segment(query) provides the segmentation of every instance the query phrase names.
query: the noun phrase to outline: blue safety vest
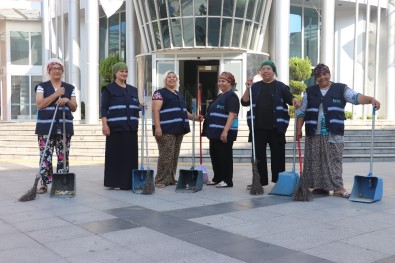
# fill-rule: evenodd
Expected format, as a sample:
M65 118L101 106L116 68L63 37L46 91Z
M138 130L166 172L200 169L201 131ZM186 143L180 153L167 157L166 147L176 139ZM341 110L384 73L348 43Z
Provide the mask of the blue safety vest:
M190 132L189 120L187 113L187 106L184 98L177 90L175 94L166 88L162 88L156 91L160 93L163 100L162 106L160 110L160 124L163 134L185 134ZM152 126L153 130L154 135L155 133L155 125L154 121Z
M102 92L108 92L110 96L110 101L107 114L107 123L111 131L138 131L139 115L139 106L138 89L130 85L126 85L126 89L119 86L114 82L107 85Z
M56 106L55 104L57 100L56 98L52 103L45 108L37 110L37 121L36 125L35 134L42 135L48 135L51 124L55 112ZM65 120L66 134L71 136L74 135L73 126L73 116L68 106L66 104L64 107L60 107L57 112L54 122L51 134L63 134L63 109L65 112ZM35 88L35 92L40 85L43 89L44 98L51 96L55 91L55 90L50 81L49 81L38 84ZM60 86L65 88L65 92L64 97L71 99L71 96L74 89L74 86L64 82L62 82Z
M238 99L238 98L234 91L230 90L222 94L212 102L208 108L205 122L207 122L207 129L205 132L206 137L210 139L220 139L221 134L226 124L229 114L226 110L226 104L230 97L234 96ZM237 137L238 127L238 118L236 117L233 122L228 132L227 141L235 141Z
M332 134L340 135L344 135L344 129L345 113L344 109L346 104L346 100L344 98L344 93L346 85L339 83L332 83L330 87L325 96L323 96L318 85L312 86L306 89L307 97L307 107L306 114L304 118L305 122L306 135L314 136L317 128L319 111L320 104L322 103L324 112L326 126Z
M289 88L283 83L275 80L276 84L276 90L273 97L273 118L274 128L276 128L279 133L285 133L288 127L290 118L288 111L288 105L284 101L282 97L281 92L283 88ZM256 107L256 101L259 97L262 88L259 81L252 86L250 91L252 99L252 109L247 112L247 123L250 130L251 130L251 110L253 111L254 123L255 125L255 121L256 115L255 117Z

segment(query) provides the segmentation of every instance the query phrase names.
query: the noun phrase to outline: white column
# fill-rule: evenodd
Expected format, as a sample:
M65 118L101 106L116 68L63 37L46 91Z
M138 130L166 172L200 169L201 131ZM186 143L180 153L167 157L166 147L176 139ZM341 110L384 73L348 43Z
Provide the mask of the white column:
M42 29L42 46L43 44L42 60L43 68L42 66L43 76L45 76L46 70L45 66L50 57L50 34L52 33L49 26L50 22L49 9L49 0L42 0L41 5L41 13L42 19L41 23Z
M97 124L99 121L99 7L98 0L90 0L86 2L85 13L86 35L85 37L86 41L86 58L85 79L84 88L87 92L86 93L85 112L86 116L85 120L86 124Z
M137 35L139 31L138 26L136 22L136 17L134 8L133 1L126 1L126 54L127 54L126 58L126 62L128 66L128 71L129 73L127 82L132 85L137 87L137 74L135 57L136 55L136 41L140 39Z
M334 36L335 28L334 30L335 7L335 1L331 0L322 0L322 31L321 60L320 62L326 64L330 68L332 75L332 79L334 79L336 70L334 68Z
M388 0L387 11L387 54L387 78L386 89L387 93L385 105L387 113L387 119L391 120L395 120L395 106L394 102L395 98L395 0Z
M275 1L276 5L275 10L276 10L275 19L276 23L275 36L276 44L274 61L277 67L277 71L278 75L277 79L287 84L289 83L289 49L290 45L289 36L290 32L289 27L290 5L290 0L282 0L280 1Z
M78 106L77 111L73 113L74 119L77 120L81 120L81 99L80 94L81 94L80 71L80 0L70 0L69 3L68 33L69 37L68 45L69 69L68 67L69 75L69 83L76 87L75 93Z

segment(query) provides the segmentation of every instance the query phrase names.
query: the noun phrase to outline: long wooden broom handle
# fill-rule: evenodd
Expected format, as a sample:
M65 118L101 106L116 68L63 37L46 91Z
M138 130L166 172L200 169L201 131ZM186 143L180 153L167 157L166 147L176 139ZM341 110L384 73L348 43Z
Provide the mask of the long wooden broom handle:
M301 147L300 138L297 139L298 144L298 148L299 162L300 168L300 172L301 174L303 170L302 169L302 160L301 151Z

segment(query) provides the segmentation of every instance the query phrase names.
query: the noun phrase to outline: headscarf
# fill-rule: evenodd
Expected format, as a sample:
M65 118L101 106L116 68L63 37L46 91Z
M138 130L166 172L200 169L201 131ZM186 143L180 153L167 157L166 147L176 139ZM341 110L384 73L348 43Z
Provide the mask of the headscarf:
M115 64L112 67L113 78L115 81L116 77L115 76L118 71L128 70L128 65L127 67L126 63L122 62L119 62Z
M235 85L235 79L233 74L229 72L225 72L227 71L223 72L220 74L220 78L224 79L230 83L232 87L233 86Z
M323 74L330 74L330 71L328 66L324 64L320 63L322 64L318 64L313 70L313 74L315 78L317 78Z
M52 66L57 65L61 66L63 71L64 71L64 64L60 59L56 58L52 58L48 60L46 66L46 72L45 77L46 75L47 79L51 79L50 78L49 72L52 67Z
M268 60L267 60L263 62L262 63L260 67L261 68L266 65L271 67L276 76L277 76L277 73L276 66L272 61Z

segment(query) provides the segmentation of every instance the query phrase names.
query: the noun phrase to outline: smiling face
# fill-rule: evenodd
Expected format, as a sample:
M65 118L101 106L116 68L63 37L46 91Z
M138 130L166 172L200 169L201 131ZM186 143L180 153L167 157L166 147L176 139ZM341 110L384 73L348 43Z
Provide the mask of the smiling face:
M121 83L125 83L128 77L128 70L120 70L118 71L117 71L115 75L116 81L120 82Z
M330 86L330 81L331 77L330 73L325 73L327 72L323 73L315 77L316 82L320 88L325 88L329 86Z
M165 81L165 85L167 88L176 89L177 85L177 77L175 73L171 72L169 73L168 73Z
M228 91L231 87L231 83L227 80L226 79L225 77L221 76L220 76L218 80L218 87L221 91L222 92Z
M53 80L57 80L61 79L61 78L63 74L63 69L62 65L61 65L57 63L52 63L48 68L48 73L51 79Z
M274 79L274 74L275 74L271 66L267 65L263 65L265 66L262 66L259 72L263 79L263 81L269 83L273 81Z

